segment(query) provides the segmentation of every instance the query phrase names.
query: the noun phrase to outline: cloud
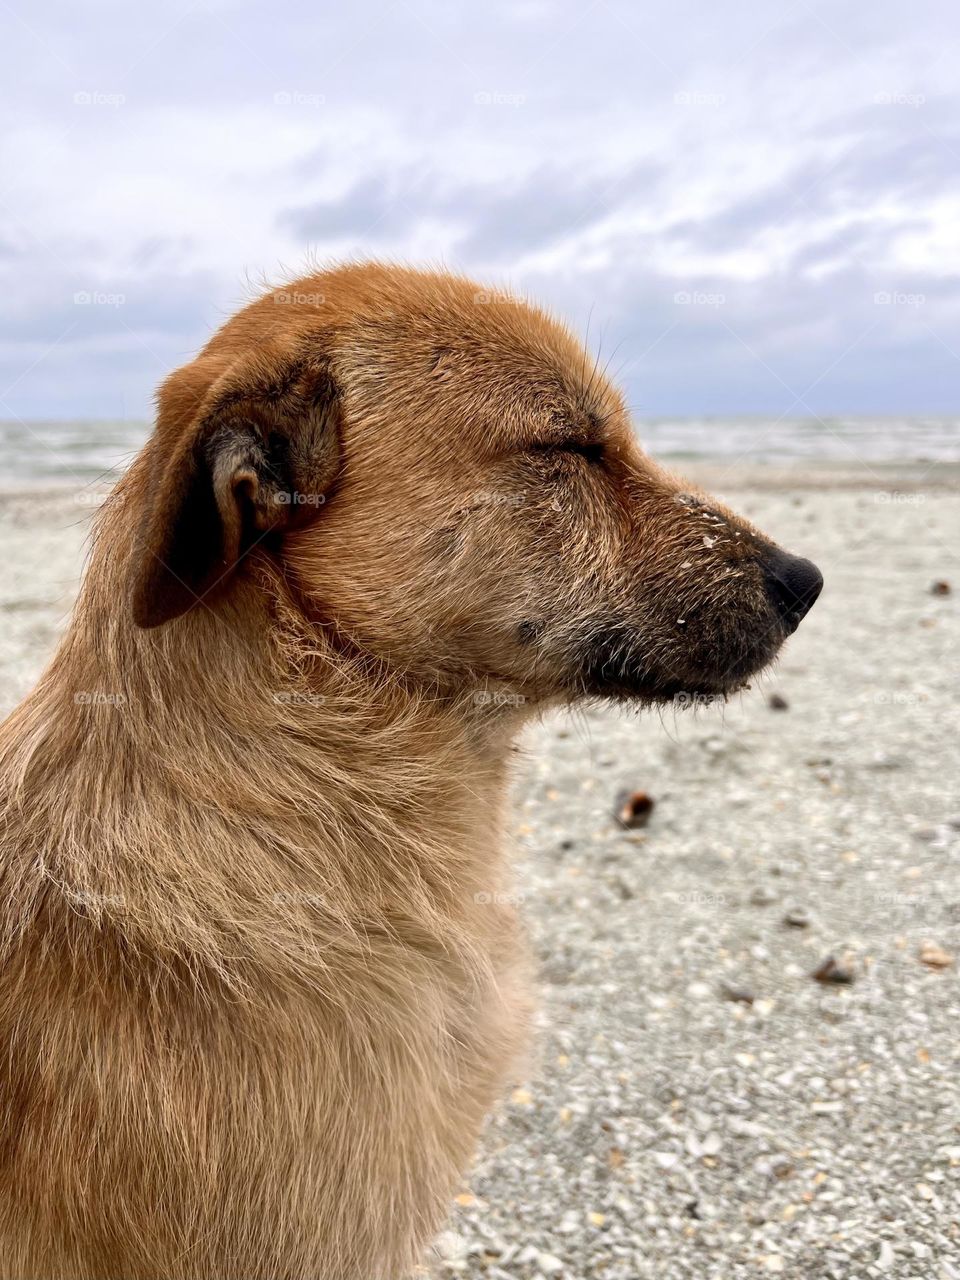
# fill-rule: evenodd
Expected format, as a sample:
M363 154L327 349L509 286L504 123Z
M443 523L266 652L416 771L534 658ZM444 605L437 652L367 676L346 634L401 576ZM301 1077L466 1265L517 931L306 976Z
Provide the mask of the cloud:
M624 0L542 0L477 7L460 0L386 0L322 12L300 0L265 14L243 0L167 0L142 13L110 0L83 15L59 0L15 1L10 36L0 49L0 69L16 110L0 143L0 415L148 414L153 388L257 285L306 261L365 252L447 264L540 297L617 355L631 402L650 413L783 412L798 391L815 411L955 411L960 289L960 111L952 74L958 40L945 10L924 1L910 14L889 0L865 10L848 0L829 7L657 0L640 9Z

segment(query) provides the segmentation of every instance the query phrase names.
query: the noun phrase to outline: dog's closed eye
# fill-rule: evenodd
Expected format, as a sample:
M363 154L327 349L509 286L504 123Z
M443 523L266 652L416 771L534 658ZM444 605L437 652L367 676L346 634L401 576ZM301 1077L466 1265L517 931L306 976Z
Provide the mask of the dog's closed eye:
M604 444L598 442L569 441L559 445L561 451L578 455L594 464L600 463L604 460L605 454Z
M599 464L603 462L605 455L604 443L573 438L564 440L538 443L533 447L537 452L548 455L572 455L581 457L591 464Z

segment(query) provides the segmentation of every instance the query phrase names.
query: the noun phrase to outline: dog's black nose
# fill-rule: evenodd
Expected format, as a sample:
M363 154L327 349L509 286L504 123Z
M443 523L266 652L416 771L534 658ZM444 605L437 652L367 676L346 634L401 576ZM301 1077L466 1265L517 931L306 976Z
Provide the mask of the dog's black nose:
M765 560L764 574L768 591L784 623L790 632L794 631L817 599L823 586L823 577L817 566L807 559L791 555L778 549Z

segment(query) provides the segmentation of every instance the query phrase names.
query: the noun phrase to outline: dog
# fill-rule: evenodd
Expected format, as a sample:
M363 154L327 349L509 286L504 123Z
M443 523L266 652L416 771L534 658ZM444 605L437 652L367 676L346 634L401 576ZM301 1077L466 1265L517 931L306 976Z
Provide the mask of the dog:
M620 394L563 326L535 307L453 276L370 263L333 268L266 295L239 312L159 392L155 431L101 510L78 604L50 668L0 729L2 1194L0 1198L0 1276L22 1280L402 1280L419 1264L526 1041L531 987L523 935L511 904L505 835L510 745L528 717L584 697L654 705L686 694L729 694L770 661L817 597L823 580L811 562L787 554L733 513L667 474L640 450Z

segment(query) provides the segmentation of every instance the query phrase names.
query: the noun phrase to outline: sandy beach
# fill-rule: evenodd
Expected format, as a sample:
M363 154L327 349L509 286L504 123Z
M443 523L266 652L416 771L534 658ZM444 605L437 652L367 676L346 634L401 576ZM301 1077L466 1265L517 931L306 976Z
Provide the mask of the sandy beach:
M686 469L789 549L815 559L826 576L823 597L770 672L728 704L637 716L605 709L547 718L528 729L517 756L516 884L540 966L541 1000L535 1056L493 1120L439 1247L436 1276L637 1280L726 1280L740 1276L960 1278L960 750L957 733L960 596L958 469L947 465L735 470L700 465ZM89 496L54 491L0 497L0 712L22 698L50 657L76 590L92 503ZM656 803L646 828L625 832L612 818L618 792L646 790ZM835 983L811 976L831 956Z

